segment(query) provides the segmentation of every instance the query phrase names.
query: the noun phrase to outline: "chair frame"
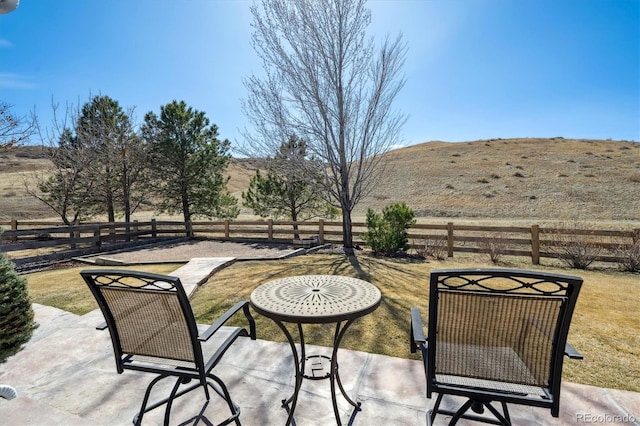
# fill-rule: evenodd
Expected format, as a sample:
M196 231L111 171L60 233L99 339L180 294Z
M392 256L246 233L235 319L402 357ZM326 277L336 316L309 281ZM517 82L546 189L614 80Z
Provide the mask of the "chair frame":
M431 398L433 392L439 393L434 406L427 414L427 424L433 423L436 414L453 415L450 424L454 424L461 418L494 424L510 425L511 421L507 407L508 403L549 408L553 417L559 417L559 410L563 356L573 359L583 359L582 355L566 341L572 316L583 279L579 277L531 271L507 269L484 268L474 269L435 270L431 272L430 283L428 337L424 337L422 320L418 308L411 308L410 351L415 354L420 348L424 365L427 398ZM436 341L439 293L442 289L451 292L478 292L478 288L481 292L495 294L524 294L542 297L553 296L563 298L552 344L548 383L544 390L546 398L520 394L513 394L487 388L474 388L439 382L436 378ZM457 411L443 410L439 408L444 394L459 396L469 398ZM513 288L503 289L491 288L487 282L493 279L506 279L513 284ZM479 414L486 408L494 415L495 419L465 413L470 409ZM502 407L502 412L492 405L491 402L499 402ZM540 284L551 285L554 289L546 289Z
M81 275L94 296L104 316L106 323L96 328L100 329L109 328L116 364L117 371L120 375L125 370L131 370L159 374L148 384L140 410L133 419L134 425L140 425L145 413L166 404L164 420L164 424L168 426L173 400L202 386L208 403L210 398L209 387L226 401L231 411L231 416L218 425L224 425L234 422L240 426L239 417L240 409L232 400L225 384L220 378L211 372L225 353L238 337L243 336L256 340L256 331L254 319L251 315L248 301L240 301L227 311L203 332L199 333L188 297L178 277L128 270L107 269L81 270ZM136 359L136 354L130 354L123 351L121 343L120 333L109 305L101 291L104 287L111 288L125 288L129 290L152 292L174 292L185 320L193 351L194 359L193 366L178 365L172 366L170 358L162 358L170 363L166 367ZM204 359L201 343L209 340L233 315L242 310L249 326L249 330L239 327L233 327L231 334L217 347L210 359ZM168 377L177 378L169 396L148 406L151 390L158 382ZM189 383L192 379L198 382L178 392L181 384ZM142 285L131 285L132 278Z

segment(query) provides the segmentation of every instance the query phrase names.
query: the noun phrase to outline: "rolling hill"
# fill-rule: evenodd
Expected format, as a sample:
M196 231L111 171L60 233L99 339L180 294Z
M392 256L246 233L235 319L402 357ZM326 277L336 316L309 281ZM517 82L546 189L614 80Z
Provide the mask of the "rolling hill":
M405 202L414 209L418 217L501 219L574 220L640 222L640 142L601 140L543 139L527 138L523 139L499 139L453 143L433 141L388 152L384 162L387 166L380 182L355 210L355 215L363 216L369 207L379 210L389 204ZM32 172L47 170L48 162L41 147L20 147L12 151L0 153L0 220L54 217L39 202L26 194L24 184L32 181ZM255 169L254 162L246 159L234 159L228 170L230 178L229 189L237 198L245 190Z

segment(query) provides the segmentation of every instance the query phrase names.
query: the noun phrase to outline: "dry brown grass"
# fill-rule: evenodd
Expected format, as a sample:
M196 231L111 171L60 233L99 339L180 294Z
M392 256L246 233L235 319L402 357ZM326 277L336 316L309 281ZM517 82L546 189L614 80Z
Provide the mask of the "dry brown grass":
M428 276L431 269L492 266L484 256L462 256L447 260L426 262L403 259L385 259L362 255L352 258L339 255L318 254L281 260L238 262L214 275L193 297L192 304L197 320L202 323L210 323L239 300L248 300L253 289L262 283L281 277L304 274L337 274L359 278L372 282L381 289L383 300L379 308L371 314L356 321L345 335L342 347L350 349L399 357L411 357L408 344L409 311L412 306L420 307L425 321L428 307ZM637 274L603 271L570 271L548 267L534 267L527 264L528 268L579 275L585 279L572 324L569 341L586 356L583 361L565 361L564 380L602 387L621 389L640 392L640 325L636 313L640 300ZM42 272L26 275L31 296L34 302L57 307L80 315L98 308L78 272L83 268L69 268ZM256 314L258 338L275 341L286 341L281 331L271 320ZM305 327L305 333L308 343L331 346L332 325ZM133 268L160 273L170 273L180 265L146 265ZM510 264L507 266L523 268L524 264Z
M555 139L502 139L457 143L429 142L393 151L388 154L385 163L389 166L381 182L356 208L353 215L363 217L369 207L379 210L390 204L404 202L414 209L418 217L467 218L486 218L514 220L579 220L624 222L632 220L631 226L640 226L640 198L636 196L640 188L640 143L620 141ZM46 171L48 164L46 158L38 158L42 151L32 147L21 147L17 150L0 153L0 220L50 218L55 216L36 200L25 194L23 180L33 183L32 171ZM227 172L230 177L228 188L233 195L239 198L254 174L256 162L250 160L233 159ZM137 212L133 219L143 220L155 215L153 212ZM243 208L243 214L250 214L248 210Z
M83 267L62 268L38 272L24 275L27 280L30 296L33 302L62 309L81 316L99 307L79 273L82 269L96 269L88 265ZM133 267L120 267L117 269L133 269L163 274L167 274L182 266L179 264L158 264L154 265L141 265Z
M640 220L640 199L636 195L640 189L637 177L640 170L640 143L596 140L573 140L557 138L553 139L511 139L457 143L430 142L394 151L388 154L389 169L382 183L368 196L356 210L360 215L368 206L379 210L390 203L405 202L421 217L458 217L567 220L572 219L605 221L614 220Z
M493 266L480 257L469 257L443 261L415 262L407 260L374 258L369 256L347 257L335 255L315 255L281 261L237 263L215 275L207 284L198 290L191 303L199 321L210 322L240 299L248 300L251 292L256 286L269 280L291 275L308 274L339 274L364 279L378 285L383 295L383 302L375 312L356 321L344 338L343 347L351 349L400 357L410 357L408 346L409 310L413 305L420 308L426 321L428 302L428 276L431 269L444 268ZM640 391L640 360L637 355L640 344L640 326L635 311L640 301L637 275L612 272L581 271L577 274L585 280L570 332L570 342L584 354L585 361L565 361L564 380L604 387ZM284 342L283 334L272 321L256 315L259 338ZM331 326L314 326L305 331L308 341L330 347ZM538 268L567 274L567 270L548 268Z

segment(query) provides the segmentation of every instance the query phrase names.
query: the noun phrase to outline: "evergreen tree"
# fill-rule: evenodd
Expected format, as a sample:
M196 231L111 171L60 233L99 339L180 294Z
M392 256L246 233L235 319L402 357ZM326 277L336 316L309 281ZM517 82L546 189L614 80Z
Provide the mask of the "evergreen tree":
M227 192L226 185L229 179L224 177L224 172L230 160L229 150L230 144L228 140L218 140L218 127L209 121L204 113L187 106L184 101L174 101L161 107L160 117L151 112L146 114L142 134L150 146L153 159L153 169L156 194L160 201L159 210L172 214L182 212L185 222L191 221L193 216L232 218L238 216L237 200Z
M307 159L306 144L303 140L293 135L288 142L281 145L278 155L272 160L265 176L258 170L250 182L246 193L241 193L245 206L251 208L255 214L264 217L286 218L295 222L321 216L332 218L336 216L339 211L328 202L328 195L322 183L324 177L322 171L317 162ZM297 223L292 226L296 232L298 228ZM299 238L297 231L293 238ZM300 167L303 162L305 167Z
M0 252L0 362L2 362L8 357L18 352L21 348L31 337L34 326L33 320L34 316L29 296L25 279L17 275L11 262Z

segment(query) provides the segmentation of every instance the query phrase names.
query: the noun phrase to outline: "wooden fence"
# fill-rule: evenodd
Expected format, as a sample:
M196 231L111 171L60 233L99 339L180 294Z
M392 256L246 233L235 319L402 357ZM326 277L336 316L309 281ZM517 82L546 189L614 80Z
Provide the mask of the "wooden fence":
M254 240L291 243L295 235L300 241L313 236L321 243L342 244L342 223L322 220L296 223L298 229L294 230L295 222L269 220L247 221L197 221L189 222L152 220L147 222L84 223L76 226L67 226L57 222L25 221L0 222L0 252L13 252L11 257L20 258L22 252L45 249L51 252L64 252L69 258L69 252L86 253L106 251L132 244L149 243L173 238L188 237L203 237L227 240ZM620 258L615 255L615 248L628 247L640 240L640 229L630 230L598 230L592 229L544 228L535 224L528 227L458 225L451 222L444 224L415 224L409 230L409 242L413 249L427 252L437 250L448 257L453 257L455 253L487 253L491 250L499 250L500 255L531 257L532 264L539 264L541 258L558 258L558 247L565 240L587 242L602 249L602 253L595 260L605 262L619 262ZM367 230L364 223L354 222L353 227L354 243L362 245L361 234Z

